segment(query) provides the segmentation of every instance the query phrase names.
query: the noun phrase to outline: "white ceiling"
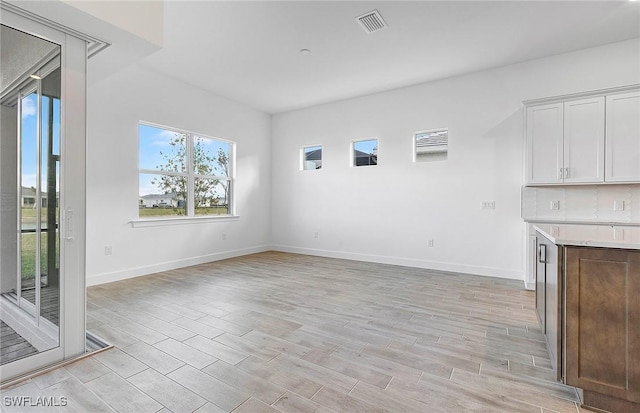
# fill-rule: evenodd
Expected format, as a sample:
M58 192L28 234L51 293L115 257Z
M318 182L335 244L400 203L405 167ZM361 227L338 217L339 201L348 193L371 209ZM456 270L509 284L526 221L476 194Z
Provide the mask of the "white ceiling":
M640 1L391 1L381 2L359 1L169 1L165 2L164 47L142 60L141 65L269 113L275 113L419 83L542 57L640 37ZM353 18L374 9L380 12L389 28L367 35ZM305 56L298 53L303 47L313 52Z

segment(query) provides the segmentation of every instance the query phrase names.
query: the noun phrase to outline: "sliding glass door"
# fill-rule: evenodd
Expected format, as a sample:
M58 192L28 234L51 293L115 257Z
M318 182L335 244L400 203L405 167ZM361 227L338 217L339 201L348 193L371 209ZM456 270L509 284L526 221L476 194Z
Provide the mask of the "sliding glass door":
M60 65L59 46L55 45L53 58L34 71L33 78L13 97L6 99L5 104L11 106L16 100L18 122L17 143L18 184L15 190L18 252L15 291L2 291L8 300L15 303L31 320L33 327L30 333L18 327L14 330L41 351L57 347L59 342L60 296L60 239L59 235L60 211L58 207L60 196L59 178L60 174ZM2 355L2 364L12 360L30 354L22 349L24 343L11 351L5 351ZM38 337L31 337L35 333Z
M0 193L2 202L0 212L0 317L2 324L0 343L0 376L4 381L83 353L85 344L85 275L84 226L85 168L86 42L18 14L2 9L2 26L3 72L0 99L1 117L0 144Z

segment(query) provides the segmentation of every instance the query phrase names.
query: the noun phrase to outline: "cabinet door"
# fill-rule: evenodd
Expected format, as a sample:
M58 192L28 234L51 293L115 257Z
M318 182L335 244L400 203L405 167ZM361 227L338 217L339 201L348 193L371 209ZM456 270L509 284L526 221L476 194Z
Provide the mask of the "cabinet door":
M527 170L526 175L528 184L560 183L562 179L561 173L563 153L562 143L563 131L563 103L528 107L526 115L526 133L527 149L526 166Z
M536 310L547 345L549 353L549 357L553 368L556 372L559 381L561 377L562 368L561 370L560 341L561 337L560 330L560 312L561 305L559 292L561 291L560 281L558 275L558 264L561 252L558 247L541 234L537 233L536 241L538 248L537 256L536 287Z
M604 181L604 160L605 141L604 137L605 127L605 97L594 98L565 102L564 107L563 167L564 183L595 183Z
M526 263L527 261L526 277L525 287L530 290L535 290L536 277L537 261L537 242L535 232L533 234L529 234L527 240ZM528 224L528 226L532 226L532 224Z
M546 249L546 245L541 241L541 237L538 237L536 244L537 245L536 268L536 288L535 292L536 300L536 311L540 324L542 334L546 335L546 266L545 261Z
M640 402L640 299L640 251L571 247L566 249L565 297L566 303L566 330L565 349L566 383L587 390L629 401Z
M558 266L558 258L559 250L557 246L551 242L547 242L545 262L546 262L545 289L546 339L551 363L559 380L561 377L561 372L559 355L560 343L560 325L559 321L560 313L559 291Z
M640 182L640 90L629 93L607 96L606 101L606 181L613 182Z

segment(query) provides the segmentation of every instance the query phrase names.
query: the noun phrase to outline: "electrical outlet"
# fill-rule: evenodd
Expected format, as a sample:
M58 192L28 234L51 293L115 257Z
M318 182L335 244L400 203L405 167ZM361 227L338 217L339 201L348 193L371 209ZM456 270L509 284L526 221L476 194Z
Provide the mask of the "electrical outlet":
M624 200L616 200L614 201L614 205L613 207L614 211L624 211L625 207L625 203Z
M319 238L319 233L317 232L314 233L314 237L315 239Z
M550 209L553 210L559 210L560 208L560 201L558 200L554 200L556 201L551 201L550 205Z
M104 254L107 255L112 255L113 251L112 250L112 246L105 246L104 249Z
M434 247L434 239L430 239L429 241L428 239L428 247Z
M482 201L481 208L485 210L491 210L495 209L495 201Z
M222 233L221 235L221 239L224 240L228 239L227 238L227 234L226 233Z
M625 233L624 228L620 228L616 227L614 229L614 240L625 240Z

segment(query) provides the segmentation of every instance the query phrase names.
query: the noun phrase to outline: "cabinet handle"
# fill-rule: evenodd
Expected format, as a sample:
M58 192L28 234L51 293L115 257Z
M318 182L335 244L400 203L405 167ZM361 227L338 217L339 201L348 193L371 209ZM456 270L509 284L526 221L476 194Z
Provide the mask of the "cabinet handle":
M544 244L540 244L539 247L539 263L546 263L546 245Z
M569 178L569 168L560 168L559 171L559 178L561 179L565 179Z

